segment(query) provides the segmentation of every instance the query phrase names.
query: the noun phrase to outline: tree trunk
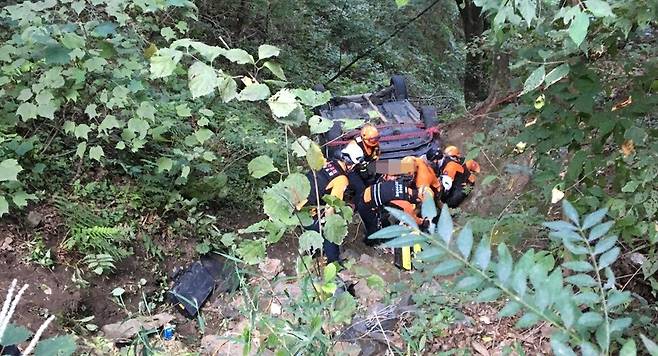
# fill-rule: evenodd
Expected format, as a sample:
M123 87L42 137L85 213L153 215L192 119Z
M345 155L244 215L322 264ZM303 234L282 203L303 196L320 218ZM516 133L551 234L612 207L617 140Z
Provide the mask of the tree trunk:
M464 94L466 102L475 102L483 100L487 97L487 81L485 77L485 55L480 51L474 52L468 50L466 58L464 85ZM456 0L462 21L462 25L466 43L470 44L487 29L489 25L482 13L481 8L477 6L470 0Z

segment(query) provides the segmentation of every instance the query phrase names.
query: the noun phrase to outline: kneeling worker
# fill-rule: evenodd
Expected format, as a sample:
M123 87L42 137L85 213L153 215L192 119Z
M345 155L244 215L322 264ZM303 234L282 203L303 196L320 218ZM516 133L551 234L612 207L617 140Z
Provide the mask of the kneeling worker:
M358 147L347 147L339 152L340 158L326 160L322 168L316 173L314 178L313 172L308 172L307 177L311 186L310 194L306 200L301 206L308 206L313 207L320 206L321 211L316 211L313 217L314 221L312 225L305 227L308 229L320 232L320 223L327 216L334 214L333 209L324 207L326 205L322 198L325 195L331 195L342 200L345 191L349 183L347 176L353 170L355 166L363 162L364 158L363 153ZM336 244L330 241L325 238L323 242L323 251L328 263L339 261L340 247ZM320 195L316 195L316 190Z
M447 146L443 152L436 150L432 150L427 153L427 158L435 167L436 173L439 175L443 189L440 200L451 208L456 208L465 200L472 190L476 180L476 173L480 173L480 166L476 161L472 160L464 161L460 151L456 146Z

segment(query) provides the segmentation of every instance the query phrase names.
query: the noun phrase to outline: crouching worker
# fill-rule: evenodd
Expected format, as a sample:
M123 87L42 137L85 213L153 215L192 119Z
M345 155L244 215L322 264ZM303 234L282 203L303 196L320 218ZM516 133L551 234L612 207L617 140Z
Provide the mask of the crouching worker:
M472 160L464 161L460 151L456 146L447 146L443 152L436 150L431 150L427 155L427 159L435 165L437 174L439 174L443 189L440 200L451 208L456 208L465 200L472 190L476 180L476 173L480 173L480 166L476 161Z
M330 195L343 200L344 193L349 184L347 176L354 168L355 166L363 161L363 153L358 147L354 148L348 147L339 152L339 158L330 159L325 162L321 170L317 171L314 178L313 171L306 174L311 186L310 193L304 205L314 208L313 215L313 224L304 228L320 232L321 223L328 216L334 214L333 208L327 207L322 198L325 195ZM323 244L323 251L328 263L340 261L340 247L334 243L324 239ZM320 205L320 212L315 208Z

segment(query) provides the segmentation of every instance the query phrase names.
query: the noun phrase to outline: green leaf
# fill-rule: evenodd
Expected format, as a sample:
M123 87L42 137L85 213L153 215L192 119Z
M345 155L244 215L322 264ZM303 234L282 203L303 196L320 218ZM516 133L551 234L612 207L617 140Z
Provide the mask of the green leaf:
M389 213L390 215L399 221L414 229L418 229L418 226L414 218L402 210L389 207L385 207L385 208Z
M322 248L323 242L322 236L318 232L311 230L306 230L299 238L299 247L300 251L307 252L312 254L313 252Z
M46 64L50 65L67 64L71 61L70 50L62 46L58 45L50 45L45 48L43 54Z
M600 0L586 0L585 5L586 9L590 11L595 17L615 17L611 7L606 1Z
M589 328L593 328L598 326L602 321L603 323L603 318L600 313L592 312L588 312L581 315L577 322L577 324L583 327Z
M155 55L150 58L150 70L152 79L163 78L168 76L172 74L181 58L182 58L183 52L174 49L164 48L158 50Z
M140 117L146 119L155 120L155 116L156 110L155 108L150 102L146 101L142 101L140 104L139 108L137 109L136 114Z
M172 169L173 165L173 160L167 157L160 157L156 162L157 167L157 171L158 173L162 173L164 171L169 171Z
M26 101L30 99L33 95L32 91L28 88L24 89L22 89L19 95L16 99L20 101Z
M29 330L22 326L10 323L5 330L5 331L0 340L0 345L13 345L21 343L27 340L32 334ZM0 213L3 211L0 207Z
M571 22L568 31L570 37L578 48L582 43L586 37L590 21L588 16L585 12L579 11Z
M491 256L491 249L489 237L482 238L477 247L474 254L473 261L476 267L480 268L482 270L486 270L489 265Z
M283 183L283 186L286 191L289 200L294 206L298 206L305 202L306 202L311 190L311 185L308 178L304 175L299 173L292 173L287 177Z
M572 275L565 278L566 281L576 286L581 288L586 287L593 287L597 285L596 281L590 276L586 274L575 274L577 275Z
M536 324L539 320L539 316L538 315L531 312L525 314L516 322L515 327L518 328L529 328Z
M234 79L227 75L223 75L220 79L218 86L217 86L221 97L223 102L226 103L237 97L237 85Z
M107 131L114 128L120 128L124 125L121 123L112 115L107 115L103 120L100 125L99 124L98 131L106 132L105 133L105 134L109 133Z
M637 188L640 184L640 182L636 181L629 181L623 186L621 190L622 192L631 193L635 192Z
M84 155L84 154L86 151L87 145L86 141L82 141L84 142L81 142L77 145L76 154L80 159L83 159Z
M386 242L381 247L395 248L411 246L418 243L427 241L427 238L425 236L414 234L408 234L401 236Z
M441 214L436 228L436 232L441 239L447 244L450 242L453 233L454 225L452 219L450 215L448 206L445 203L442 208Z
M132 132L137 133L139 134L139 138L142 139L146 136L150 127L149 123L143 119L139 118L132 118L128 121L127 125L128 129Z
M647 132L643 129L636 126L632 126L626 130L623 137L629 140L632 140L633 142L636 146L643 146L648 137L648 136Z
M318 171L325 165L325 160L321 150L319 146L315 142L311 142L311 143L306 153L306 159L309 166L313 171Z
M552 351L555 356L576 356L576 353L566 344L554 337L552 337L550 342Z
M329 263L324 267L323 274L323 279L324 283L334 281L335 278L337 274L337 270L336 265L335 263Z
M270 61L266 61L263 65L264 67L268 69L278 78L282 80L286 80L285 74L284 73L280 65L277 63Z
M395 0L397 7L400 8L406 6L409 2L409 0Z
M213 93L218 83L216 72L213 68L202 62L196 61L188 68L188 83L193 99Z
M9 206L7 201L5 197L1 195L0 196L0 217L1 217L5 214L9 213Z
M605 235L614 225L614 221L607 221L609 222L602 223L595 226L591 229L588 237L588 241L591 242Z
M601 353L597 350L595 346L588 342L584 342L579 345L582 355L583 356L600 356Z
M246 263L251 265L255 265L259 263L263 258L266 254L266 249L265 240L259 239L261 240L244 240L240 242L239 246L236 251L242 260Z
M94 146L89 149L89 158L100 162L101 155L102 156L104 156L104 153L102 147L98 146Z
M596 211L587 215L584 219L583 225L582 228L584 230L588 229L600 223L606 215L608 211L607 207Z
M600 240L595 246L594 251L594 255L603 253L607 251L615 245L617 241L617 236L612 235L614 236L609 236Z
M100 57L92 57L84 62L83 67L89 72L102 72L107 65L108 63L104 58Z
M487 186L492 183L492 182L498 178L496 175L488 175L482 180L481 185L483 186Z
M296 89L292 92L300 99L301 103L312 108L325 104L331 99L331 95L329 91L320 92L310 89Z
M93 33L94 35L99 37L103 37L103 38L116 33L117 24L113 22L106 21L101 23L97 26L94 28Z
M523 18L526 22L528 27L530 27L532 21L536 16L536 11L537 5L536 0L517 0L515 1L518 10Z
M74 131L74 134L76 138L81 138L87 140L88 138L88 134L91 130L91 129L88 125L84 124L79 124L81 125L77 125Z
M522 308L521 304L514 301L511 301L506 304L504 308L499 311L498 316L501 317L509 317L513 316L519 312Z
M610 334L612 334L618 332L622 332L629 327L632 323L632 318L628 317L624 317L626 318L621 318L613 320L610 324Z
M457 247L459 251L466 260L468 260L472 249L473 243L473 236L471 227L469 222L462 229L459 234L456 241Z
M328 131L333 127L334 123L330 120L317 115L313 115L308 121L310 129L310 134L319 134L324 133Z
M544 82L545 76L545 69L544 64L533 71L524 83L524 87L522 92L520 95L530 92L534 90L540 86Z
M658 345L654 342L646 337L644 334L640 334L640 337L645 347L651 356L658 356Z
M557 82L568 75L570 68L569 64L563 63L552 70L546 75L544 89L548 88L548 87Z
M336 244L341 245L345 236L347 235L347 222L339 215L335 214L326 217L325 222L323 228L323 235L327 240Z
M625 291L611 290L608 296L607 302L608 306L610 309L628 302L630 301L631 294L629 291Z
M455 289L458 291L471 291L476 289L481 285L482 281L482 277L476 276L467 276L463 278L455 285Z
M392 225L381 229L367 237L370 239L387 239L394 238L402 236L409 234L412 230L408 227L403 225Z
M16 115L20 116L22 121L27 121L27 120L36 118L38 113L38 109L37 106L29 102L24 102L17 108Z
M186 103L183 103L176 106L176 112L179 117L191 117L192 115L191 110Z
M268 104L272 112L275 116L280 118L288 116L291 112L297 108L298 106L295 96L289 89L282 89L278 92L272 96L268 99Z
M442 262L435 267L431 272L433 275L442 276L451 275L457 272L461 269L463 265L460 261L456 260L448 260Z
M237 98L240 101L258 101L267 99L271 94L268 86L264 84L251 84L243 89L238 95Z
M577 272L588 272L593 270L593 268L591 264L585 261L569 261L562 264L563 267L571 270Z
M490 302L494 301L498 299L502 293L503 292L499 289L494 287L489 287L480 292L476 298L477 303L478 302Z
M253 57L249 53L242 49L231 49L221 53L225 58L226 58L232 62L239 64L254 64L255 62Z
M12 200L15 205L20 208L27 206L28 202L28 200L35 200L38 198L33 194L29 194L22 190L20 190L12 194Z
M564 230L577 231L578 229L577 227L565 221L557 221L545 222L541 224L546 227L547 227L552 230L557 231Z
M624 344L619 353L619 356L636 356L637 352L636 345L635 341L632 339L628 339Z
M174 30L169 27L165 27L160 30L160 34L164 37L166 41L171 41L172 39L176 38L176 34L174 31Z
M216 57L225 53L227 53L225 49L215 46L210 46L198 41L191 41L190 44L200 55L206 59L212 64ZM173 47L173 42L172 45Z
M511 255L505 243L501 243L498 247L498 256L499 260L495 267L495 271L498 278L503 284L507 283L512 272L513 262Z
M259 60L278 56L280 53L280 49L277 47L270 45L264 44L259 46L258 50L258 54Z
M17 181L17 177L18 173L22 171L23 169L16 159L4 159L0 164L0 182L9 181Z
M68 335L58 336L54 337L44 340L39 341L34 352L34 356L51 356L55 355L60 356L69 356L74 354L77 347L75 341L72 336Z
M203 145L207 140L211 138L214 134L210 129L204 128L199 128L194 134L194 136L199 143Z
M562 205L565 216L567 216L575 226L579 226L579 215L575 208L573 206L568 200L564 199L562 201Z
M598 269L600 270L604 268L609 266L615 262L619 256L620 251L621 251L619 247L614 247L599 257L598 265Z
M251 176L255 178L259 179L267 175L272 172L277 171L276 167L274 166L272 158L268 156L263 155L255 158L250 161L248 165L248 170Z

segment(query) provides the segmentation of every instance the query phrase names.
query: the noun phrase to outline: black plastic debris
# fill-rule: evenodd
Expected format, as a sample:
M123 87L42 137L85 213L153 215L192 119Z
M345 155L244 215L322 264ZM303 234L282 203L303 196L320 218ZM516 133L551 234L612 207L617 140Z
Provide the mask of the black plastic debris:
M203 304L207 301L214 291L221 293L229 292L234 290L239 286L234 264L218 255L206 255L186 268L183 272L179 273L172 288L169 293L170 300L182 314L189 318L194 318Z

